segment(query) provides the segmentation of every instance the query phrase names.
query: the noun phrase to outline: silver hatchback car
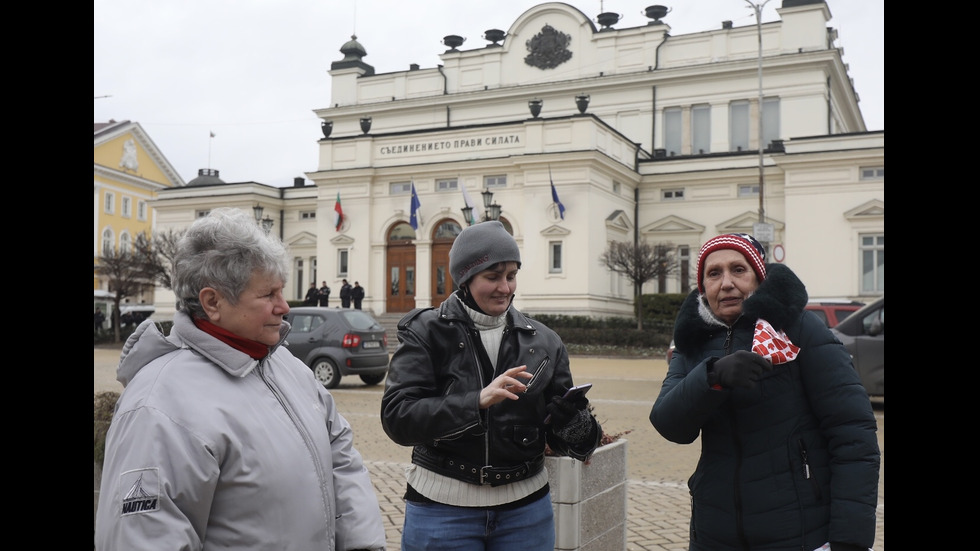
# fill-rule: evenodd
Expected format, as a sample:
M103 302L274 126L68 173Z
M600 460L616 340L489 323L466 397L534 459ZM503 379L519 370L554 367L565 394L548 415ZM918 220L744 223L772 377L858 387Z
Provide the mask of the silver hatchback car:
M291 353L309 366L319 382L329 389L336 388L344 375L358 375L365 384L374 385L380 383L386 375L389 361L386 329L370 314L361 310L309 306L292 308L286 318L292 328L286 339L285 346Z

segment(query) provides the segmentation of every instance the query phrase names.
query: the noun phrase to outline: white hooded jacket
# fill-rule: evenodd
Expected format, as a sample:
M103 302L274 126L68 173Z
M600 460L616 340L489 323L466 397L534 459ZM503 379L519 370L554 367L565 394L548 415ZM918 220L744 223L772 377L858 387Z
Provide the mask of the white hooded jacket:
M119 400L107 438L106 452L95 533L96 550L210 550L214 549L325 550L379 549L385 547L385 534L378 501L361 455L354 449L351 425L338 412L332 396L315 380L309 368L281 346L290 327L284 321L280 341L263 360L255 360L197 328L187 314L178 311L171 334L166 338L152 321L145 320L125 343L116 377L126 387Z

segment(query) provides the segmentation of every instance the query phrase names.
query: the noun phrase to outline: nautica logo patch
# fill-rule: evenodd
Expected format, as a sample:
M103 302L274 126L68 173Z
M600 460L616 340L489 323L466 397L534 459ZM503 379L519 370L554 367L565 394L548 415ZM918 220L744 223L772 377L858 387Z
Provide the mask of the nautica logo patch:
M152 512L158 510L159 506L158 473L156 468L123 473L121 477L124 483L121 487L126 487L126 482L135 478L122 500L121 515Z

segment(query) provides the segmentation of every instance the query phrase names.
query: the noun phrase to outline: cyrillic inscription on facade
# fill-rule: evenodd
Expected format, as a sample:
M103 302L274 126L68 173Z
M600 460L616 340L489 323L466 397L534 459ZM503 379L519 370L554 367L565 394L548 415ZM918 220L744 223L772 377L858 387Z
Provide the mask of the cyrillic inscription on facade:
M387 146L380 146L379 153L383 155L413 154L443 151L480 149L504 146L517 145L521 143L520 136L516 134L506 135L477 137L448 140L427 141Z

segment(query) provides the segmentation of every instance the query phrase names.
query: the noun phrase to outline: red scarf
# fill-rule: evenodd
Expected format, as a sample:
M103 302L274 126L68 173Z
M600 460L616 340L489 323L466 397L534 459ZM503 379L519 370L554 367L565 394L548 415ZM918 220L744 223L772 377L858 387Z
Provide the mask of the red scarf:
M205 319L193 318L194 325L199 329L238 350L247 354L254 359L259 360L267 356L269 352L269 347L262 343L236 335L220 327Z

